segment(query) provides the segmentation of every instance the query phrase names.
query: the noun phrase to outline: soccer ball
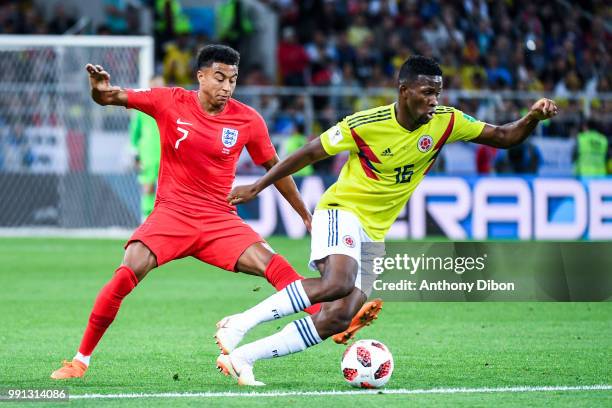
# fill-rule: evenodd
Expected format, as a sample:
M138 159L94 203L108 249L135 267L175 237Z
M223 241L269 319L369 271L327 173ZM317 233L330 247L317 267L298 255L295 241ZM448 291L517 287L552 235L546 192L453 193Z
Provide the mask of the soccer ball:
M389 380L392 374L394 366L393 358L389 350L383 343L376 340L359 340L347 348L342 357L341 368L344 377L352 386L362 388L379 388L385 385Z

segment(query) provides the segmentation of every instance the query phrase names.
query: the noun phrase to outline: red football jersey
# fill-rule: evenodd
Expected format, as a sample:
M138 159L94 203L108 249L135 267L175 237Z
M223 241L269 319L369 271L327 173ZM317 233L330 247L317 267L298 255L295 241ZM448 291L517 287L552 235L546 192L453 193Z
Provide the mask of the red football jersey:
M182 88L153 88L149 89L129 89L127 107L137 109L155 118L160 132L161 142L161 158L156 201L156 206L158 204L200 213L205 206L226 210L232 208L225 200L232 186L239 157L245 145L254 163L260 164L273 158L275 150L272 144L263 118L252 108L231 98L222 112L216 115L209 115L201 108L196 91L189 91Z

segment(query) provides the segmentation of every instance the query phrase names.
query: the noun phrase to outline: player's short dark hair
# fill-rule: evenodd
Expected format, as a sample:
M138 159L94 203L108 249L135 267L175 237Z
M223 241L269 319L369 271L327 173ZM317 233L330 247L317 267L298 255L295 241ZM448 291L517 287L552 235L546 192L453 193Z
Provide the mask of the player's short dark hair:
M408 82L416 79L418 75L435 76L442 76L442 71L436 60L420 55L415 55L410 57L404 62L399 71L398 80L401 82Z
M197 59L197 68L210 67L215 62L222 63L228 65L234 65L238 66L240 59L240 53L229 46L217 44L207 45L200 49Z

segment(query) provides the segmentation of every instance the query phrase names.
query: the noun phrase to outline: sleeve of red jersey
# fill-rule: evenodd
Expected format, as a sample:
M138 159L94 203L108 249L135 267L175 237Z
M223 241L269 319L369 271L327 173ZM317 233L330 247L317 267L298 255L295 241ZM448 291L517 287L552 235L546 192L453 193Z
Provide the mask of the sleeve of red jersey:
M266 124L262 117L257 113L255 112L251 123L249 139L246 145L246 147L254 163L260 165L272 159L275 155L276 151L271 141Z
M127 108L139 110L155 118L157 112L163 111L167 105L172 101L172 88L162 87L156 88L128 89L126 91L128 99L127 100Z

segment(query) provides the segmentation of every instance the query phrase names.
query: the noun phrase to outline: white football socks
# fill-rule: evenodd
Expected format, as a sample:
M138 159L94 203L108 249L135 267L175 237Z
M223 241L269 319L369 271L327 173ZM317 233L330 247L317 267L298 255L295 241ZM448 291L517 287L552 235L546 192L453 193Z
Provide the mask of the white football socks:
M256 360L283 356L295 353L300 352L323 341L319 335L310 316L294 321L285 326L281 331L275 334L248 344L239 347L231 353L231 359L239 372L245 365L252 366Z
M288 285L286 288L272 295L253 307L242 313L236 317L232 324L237 324L240 330L246 332L258 324L264 322L280 318L292 314L299 312L312 305L303 288L301 281L297 280Z
M78 351L74 358L75 359L83 363L87 366L89 366L90 362L91 356L85 356L81 353L79 352Z

